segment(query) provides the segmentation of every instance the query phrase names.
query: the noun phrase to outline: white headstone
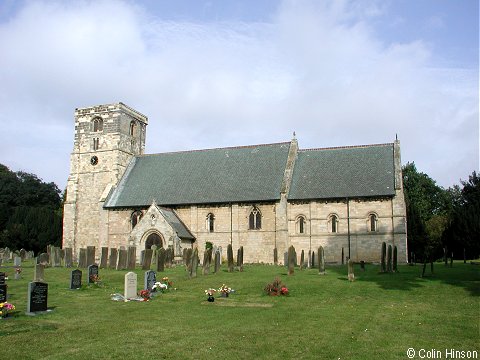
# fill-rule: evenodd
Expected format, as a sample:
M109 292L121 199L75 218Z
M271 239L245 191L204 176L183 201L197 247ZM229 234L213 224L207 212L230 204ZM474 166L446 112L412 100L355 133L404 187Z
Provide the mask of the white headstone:
M124 294L125 300L131 299L137 297L137 274L133 272L128 272L125 276L125 289Z
M17 256L15 256L14 259L14 266L21 266L21 257Z

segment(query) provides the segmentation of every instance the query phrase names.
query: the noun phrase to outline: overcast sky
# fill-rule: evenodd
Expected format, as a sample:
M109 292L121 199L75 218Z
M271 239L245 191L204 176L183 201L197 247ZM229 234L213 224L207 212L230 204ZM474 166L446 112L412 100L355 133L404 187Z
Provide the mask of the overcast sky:
M155 0L133 1L38 1L0 0L0 162L14 171L22 170L36 174L46 182L54 181L63 191L69 172L69 156L73 148L75 108L121 101L148 116L146 153L290 141L295 130L301 149L392 142L397 133L402 145L402 163L415 161L418 170L426 173L445 188L457 183L479 168L479 6L477 0L282 1L254 0L179 1Z

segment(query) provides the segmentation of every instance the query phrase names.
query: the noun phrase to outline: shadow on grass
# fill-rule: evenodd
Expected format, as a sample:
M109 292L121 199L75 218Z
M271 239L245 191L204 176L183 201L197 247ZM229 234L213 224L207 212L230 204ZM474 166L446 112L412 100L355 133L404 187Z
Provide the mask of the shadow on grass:
M449 285L463 288L469 292L471 296L480 296L480 268L469 264L457 263L451 268L439 263L435 263L434 268L434 273L430 274L430 265L428 265L428 269L425 277L421 277L423 265L418 264L415 266L401 265L397 273L380 273L380 265L366 265L365 271L362 271L359 264L355 264L354 268L355 278L355 282L375 282L382 288L388 290L411 290L415 288L421 287L427 282L442 282ZM327 267L327 271L339 275L338 280L348 281L347 273L347 266L343 265L333 266Z

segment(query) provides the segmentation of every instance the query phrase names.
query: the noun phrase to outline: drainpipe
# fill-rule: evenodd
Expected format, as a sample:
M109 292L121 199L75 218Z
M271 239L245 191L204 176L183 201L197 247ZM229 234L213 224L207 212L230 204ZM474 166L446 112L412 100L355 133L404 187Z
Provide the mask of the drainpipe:
M348 240L348 259L352 258L351 257L351 247L350 230L350 220L349 203L349 199L348 197L346 198L347 204L347 222Z

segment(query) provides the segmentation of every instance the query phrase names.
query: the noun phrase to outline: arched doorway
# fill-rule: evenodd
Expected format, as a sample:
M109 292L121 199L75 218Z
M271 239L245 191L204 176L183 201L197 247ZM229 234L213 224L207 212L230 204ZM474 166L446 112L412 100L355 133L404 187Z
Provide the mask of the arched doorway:
M162 247L163 242L162 239L161 235L160 235L156 233L151 233L147 238L145 242L145 249L151 249L152 245L156 245L158 248Z

